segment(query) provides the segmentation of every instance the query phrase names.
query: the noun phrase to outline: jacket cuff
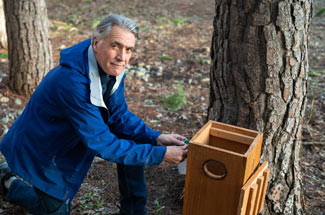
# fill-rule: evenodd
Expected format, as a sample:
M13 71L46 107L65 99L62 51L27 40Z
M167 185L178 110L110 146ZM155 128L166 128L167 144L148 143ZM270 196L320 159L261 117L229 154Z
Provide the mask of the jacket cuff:
M167 149L167 146L157 146L153 147L157 150L156 157L156 159L157 163L155 164L160 164L164 159Z
M158 138L161 134L159 131L153 130L151 140L151 145L157 146L157 140Z

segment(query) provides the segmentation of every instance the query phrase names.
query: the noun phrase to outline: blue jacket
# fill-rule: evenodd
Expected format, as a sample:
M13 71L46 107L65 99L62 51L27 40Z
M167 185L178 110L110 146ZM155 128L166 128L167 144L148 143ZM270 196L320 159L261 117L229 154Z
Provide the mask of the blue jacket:
M62 200L71 200L78 190L90 166L93 159L96 155L109 161L129 165L153 165L161 163L166 152L166 146L156 146L156 140L160 133L147 127L142 120L129 111L124 95L124 73L118 76L110 97L108 101L104 102L97 64L93 51L90 40L86 40L62 51L59 65L50 71L41 82L31 97L23 112L13 124L8 132L0 143L0 149L6 158L9 166L15 173L45 193Z

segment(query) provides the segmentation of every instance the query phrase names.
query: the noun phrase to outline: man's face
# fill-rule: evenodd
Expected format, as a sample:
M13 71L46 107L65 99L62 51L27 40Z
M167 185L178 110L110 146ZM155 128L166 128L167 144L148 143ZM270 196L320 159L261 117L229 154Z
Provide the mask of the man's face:
M134 34L129 31L118 26L113 26L110 31L108 36L99 41L98 38L94 37L93 44L94 53L97 61L100 66L107 75L117 76L121 74L125 68L128 63L133 51L135 44L136 39Z

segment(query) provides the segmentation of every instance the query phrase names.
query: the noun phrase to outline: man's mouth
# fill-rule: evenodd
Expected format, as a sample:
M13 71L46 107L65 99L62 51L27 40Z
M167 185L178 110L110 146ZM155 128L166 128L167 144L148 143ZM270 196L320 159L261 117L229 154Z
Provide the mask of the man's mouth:
M111 65L123 67L125 65L123 64L110 63L113 64Z

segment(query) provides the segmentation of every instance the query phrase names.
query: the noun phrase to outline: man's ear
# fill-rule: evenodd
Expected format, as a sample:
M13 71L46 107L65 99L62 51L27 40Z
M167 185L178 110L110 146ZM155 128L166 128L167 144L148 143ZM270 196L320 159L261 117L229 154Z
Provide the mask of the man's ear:
M97 37L93 37L93 43L92 41L93 50L96 51L97 50L97 46L99 41Z

